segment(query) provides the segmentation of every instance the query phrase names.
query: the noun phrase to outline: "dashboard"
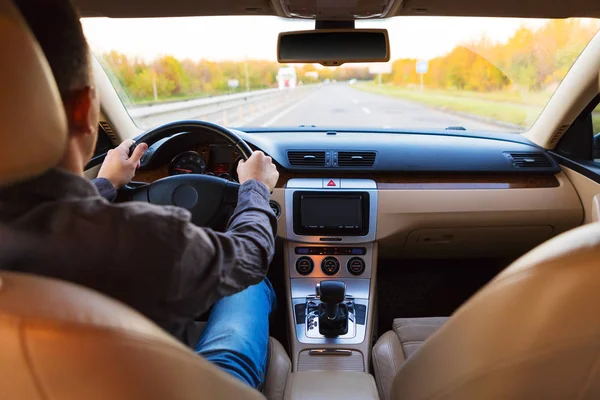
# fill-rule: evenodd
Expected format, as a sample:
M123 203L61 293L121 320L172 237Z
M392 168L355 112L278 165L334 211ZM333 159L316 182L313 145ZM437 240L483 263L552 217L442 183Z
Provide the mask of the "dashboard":
M380 258L460 257L486 257L519 255L551 237L581 224L583 219L583 210L577 193L551 154L516 134L485 134L441 131L431 132L418 131L394 132L302 128L283 130L262 129L235 131L253 150L260 150L272 157L280 173L280 179L271 197L273 210L278 210L278 235L287 241L299 241L299 237L286 221L297 216L292 208L294 191L313 190L324 191L331 189L351 190L357 180L372 182L369 208L377 210L370 217L370 225L376 227L369 239L378 242ZM229 145L210 135L190 135L182 132L153 144L144 156L134 179L143 182L151 182L174 174L197 173L212 174L233 180L238 179L235 172L240 155ZM311 234L317 224L307 214L308 222L298 224ZM367 229L350 220L347 224L349 231ZM347 200L349 206L359 202L359 194ZM326 200L306 198L307 205L318 200L323 205Z
M291 353L295 369L317 362L310 358L311 349L334 348L348 352L368 371L375 312L376 277L378 267L396 268L411 267L415 259L450 258L509 259L517 257L554 236L582 224L583 210L578 194L551 154L516 134L483 135L448 132L391 132L308 129L258 130L233 131L254 150L261 150L272 158L280 174L279 182L271 193L270 204L277 218L277 234L280 239L282 261L286 283ZM175 174L213 174L236 180L235 166L239 157L233 148L207 133L197 132L193 134L180 133L153 144L143 158L134 180L149 182ZM317 307L317 292L328 278L344 282L350 318L344 331L335 337L323 335Z
M390 183L412 182L427 185L432 179L451 183L456 180L484 184L505 183L497 188L507 187L514 183L535 180L534 185L549 185L557 181L552 177L561 171L558 164L549 153L516 134L495 134L487 136L461 135L444 131L437 133L413 132L395 133L352 131L321 131L304 129L284 131L259 130L251 131L234 131L255 150L260 150L271 156L282 174L281 186L285 185L287 179L302 177L332 176L337 177L362 177L378 174L381 184ZM148 176L148 170L164 176L189 173L213 174L228 179L235 179L235 170L241 156L230 145L211 135L192 135L182 132L161 140L152 145L141 160L140 177L151 181L154 176Z

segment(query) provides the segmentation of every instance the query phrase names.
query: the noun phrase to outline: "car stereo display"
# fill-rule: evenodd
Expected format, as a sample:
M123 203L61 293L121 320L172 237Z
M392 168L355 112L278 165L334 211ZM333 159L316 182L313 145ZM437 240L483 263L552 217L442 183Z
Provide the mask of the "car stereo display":
M362 236L368 234L369 216L369 194L365 192L328 193L324 192L294 192L294 232L299 235L317 236L321 235L332 236Z

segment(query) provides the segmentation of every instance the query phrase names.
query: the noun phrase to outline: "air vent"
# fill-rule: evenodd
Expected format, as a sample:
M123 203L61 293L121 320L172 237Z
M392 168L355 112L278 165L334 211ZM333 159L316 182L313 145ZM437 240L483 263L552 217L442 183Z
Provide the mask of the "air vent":
M519 168L548 168L553 166L553 164L549 157L546 154L538 152L525 152L521 153L505 153L507 157L512 162L514 167Z
M275 215L278 220L281 214L281 209L280 205L276 202L271 200L270 202L269 200L269 204Z
M550 144L553 145L555 145L569 128L571 126L567 125L561 125L558 129L553 135L550 140Z
M99 124L106 134L110 139L112 143L118 143L119 142L110 123L106 121L100 121Z
M338 152L338 167L371 167L375 164L376 153L374 152Z
M326 152L323 151L288 151L288 160L291 166L325 167Z

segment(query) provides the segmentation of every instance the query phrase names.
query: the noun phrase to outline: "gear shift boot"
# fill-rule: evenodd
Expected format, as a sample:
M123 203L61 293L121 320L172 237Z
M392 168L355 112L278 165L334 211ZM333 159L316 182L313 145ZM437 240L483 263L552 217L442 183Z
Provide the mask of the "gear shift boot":
M337 337L348 333L348 308L346 304L342 303L338 305L335 316L332 320L328 317L327 307L323 302L319 306L319 333L326 337Z

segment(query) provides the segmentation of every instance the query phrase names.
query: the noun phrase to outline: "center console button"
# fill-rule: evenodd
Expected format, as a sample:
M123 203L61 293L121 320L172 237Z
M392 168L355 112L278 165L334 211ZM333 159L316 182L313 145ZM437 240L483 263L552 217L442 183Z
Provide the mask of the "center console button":
M354 257L349 260L347 264L347 268L350 273L354 275L361 275L365 270L365 263L363 259L359 257Z
M322 188L325 189L339 189L341 185L340 183L340 179L332 178L323 178L322 181Z
M311 273L312 272L314 268L314 264L311 258L309 257L304 256L299 258L298 259L295 266L297 271L300 275L307 275Z
M340 264L337 258L333 257L327 257L325 258L324 258L321 264L321 268L323 272L324 273L329 276L335 275L338 272L340 268Z

